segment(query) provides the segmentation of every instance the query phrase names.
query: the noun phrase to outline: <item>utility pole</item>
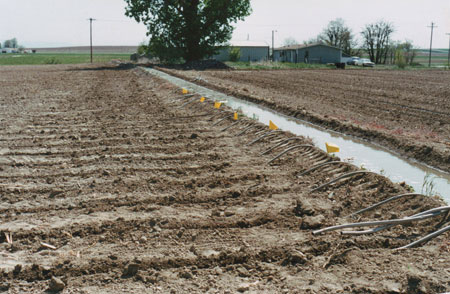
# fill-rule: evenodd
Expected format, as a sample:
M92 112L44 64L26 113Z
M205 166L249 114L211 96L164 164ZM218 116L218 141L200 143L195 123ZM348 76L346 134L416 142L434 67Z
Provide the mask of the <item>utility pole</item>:
M90 21L90 62L93 63L93 54L92 37L92 22L96 20L92 18L87 19Z
M427 27L431 28L431 36L430 43L429 60L429 67L431 67L431 62L432 46L433 34L434 28L438 27L432 22L431 24L432 25Z
M448 57L448 66L450 70L450 33L445 34L449 36L449 42Z
M276 30L272 30L272 61L274 61L274 33L278 31Z

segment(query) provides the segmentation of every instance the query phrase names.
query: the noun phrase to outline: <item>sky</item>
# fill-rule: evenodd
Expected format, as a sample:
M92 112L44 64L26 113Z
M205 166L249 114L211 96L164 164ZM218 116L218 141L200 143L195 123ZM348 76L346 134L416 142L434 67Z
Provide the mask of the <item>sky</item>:
M316 36L324 29L331 20L342 18L358 38L365 25L380 20L392 22L395 28L392 38L399 41L410 40L419 48L429 48L430 40L430 26L432 21L438 26L434 29L433 48L448 48L450 28L450 0L314 0L310 1L296 0L251 0L253 12L243 21L236 22L232 40L238 41L243 40L264 41L271 46L272 38L272 31L276 31L274 37L276 47L283 45L286 38L293 38L300 43ZM143 24L139 24L124 15L124 8L126 4L124 0L0 0L0 43L15 36L24 47L43 47L84 46L89 45L89 17L96 19L93 25L93 35L94 45L137 45L146 39L146 29Z

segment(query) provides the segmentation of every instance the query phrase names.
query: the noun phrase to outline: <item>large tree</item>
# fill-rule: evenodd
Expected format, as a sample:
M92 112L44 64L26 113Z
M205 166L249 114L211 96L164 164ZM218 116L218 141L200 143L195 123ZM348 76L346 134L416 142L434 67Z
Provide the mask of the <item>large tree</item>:
M217 52L217 46L225 43L231 39L233 28L232 23L245 18L251 13L250 0L125 0L127 4L126 15L146 25L148 30L147 34L150 38L149 47L150 53L164 60L183 58L186 62L198 60Z
M367 51L372 61L378 64L385 63L388 56L389 49L390 47L391 35L394 31L394 27L391 23L383 21L378 21L378 22L366 25L364 29L361 33L363 37L363 46Z
M4 47L7 48L18 48L18 42L16 38L13 38L9 40L5 40L4 43Z
M356 47L356 43L354 39L354 36L350 28L345 25L345 21L340 18L335 19L337 20L330 21L328 25L322 32L317 39L326 44L334 47L341 48L343 52L350 55L354 55L354 47Z

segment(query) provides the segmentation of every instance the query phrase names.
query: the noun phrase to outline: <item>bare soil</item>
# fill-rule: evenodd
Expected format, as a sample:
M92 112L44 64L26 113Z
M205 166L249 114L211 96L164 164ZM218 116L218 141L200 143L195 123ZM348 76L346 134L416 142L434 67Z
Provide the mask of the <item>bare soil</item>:
M445 70L400 71L390 70L279 70L228 70L185 71L165 69L170 73L182 77L199 84L222 91L234 96L262 104L285 114L309 121L346 134L353 135L386 147L401 154L450 173L450 72Z
M90 65L2 67L0 73L0 293L39 293L64 287L61 293L338 293L439 293L450 291L450 245L448 232L415 249L394 250L435 230L442 216L403 226L396 226L373 235L353 236L341 235L337 232L319 235L311 234L314 229L349 222L398 218L443 205L439 199L419 196L397 201L360 215L356 220L347 216L353 212L394 195L407 192L406 188L378 175L361 175L310 193L311 189L340 174L357 170L354 166L321 169L300 177L298 173L318 163L332 160L330 156L315 148L285 155L270 165L266 163L282 149L264 155L260 153L273 145L271 138L247 145L267 128L252 121L243 121L222 132L234 122L230 118L220 122L211 102L194 102L180 108L189 98L176 99L181 90L166 82L150 76L138 69L108 65L96 68ZM290 138L293 134L278 132L278 140ZM239 137L246 122L253 130ZM298 137L298 144L309 144L308 139Z

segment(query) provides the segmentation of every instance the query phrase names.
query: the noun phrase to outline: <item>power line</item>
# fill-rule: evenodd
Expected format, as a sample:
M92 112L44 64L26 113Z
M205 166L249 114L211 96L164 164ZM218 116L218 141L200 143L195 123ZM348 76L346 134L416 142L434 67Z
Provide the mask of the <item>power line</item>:
M450 69L450 33L445 34L449 36L449 42L448 57L448 66Z
M92 22L96 20L96 19L91 18L87 19L90 21L90 60L92 64L93 62L93 52L92 35Z
M274 61L274 33L278 31L276 30L272 30L272 61Z
M431 67L431 60L432 48L433 34L434 28L438 27L433 23L435 22L433 22L430 24L432 25L427 27L431 28L431 37L430 42L429 59L429 67Z

